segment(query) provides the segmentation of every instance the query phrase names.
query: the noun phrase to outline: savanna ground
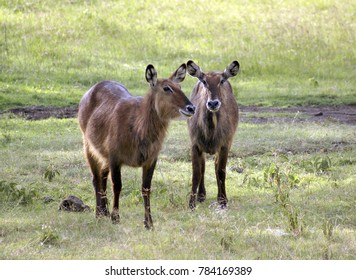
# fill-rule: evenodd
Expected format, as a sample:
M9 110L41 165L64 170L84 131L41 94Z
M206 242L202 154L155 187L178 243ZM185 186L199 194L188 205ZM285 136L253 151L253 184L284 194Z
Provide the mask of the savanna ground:
M0 229L0 259L352 259L356 259L356 145L355 16L356 8L352 1L249 1L242 4L237 1L134 1L18 1L0 1ZM93 212L73 213L58 211L58 204L69 195L76 195L93 209L95 201L89 171L83 156L81 137L75 113L80 97L93 84L106 78L121 81L133 94L142 95L148 89L144 79L144 67L150 63L155 65L161 78L167 75L188 59L193 59L205 70L222 70L235 58L241 63L241 73L231 80L241 111L241 120L230 155L227 171L227 192L230 206L222 212L215 203L217 192L212 157L208 157L206 174L207 200L193 212L187 208L191 184L191 170L189 140L185 120L172 121L154 176L151 205L155 229L147 232L143 226L143 204L140 191L141 170L129 168L123 170L123 189L120 201L121 223L113 226L109 219L95 219ZM188 76L181 86L188 96L196 80Z

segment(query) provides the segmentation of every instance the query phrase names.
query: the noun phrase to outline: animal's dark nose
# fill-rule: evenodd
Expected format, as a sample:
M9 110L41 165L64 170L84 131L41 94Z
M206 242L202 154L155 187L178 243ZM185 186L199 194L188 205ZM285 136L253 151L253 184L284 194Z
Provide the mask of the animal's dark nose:
M218 110L220 108L221 102L217 99L213 99L215 100L210 100L207 102L207 106L209 110Z
M193 105L187 105L186 107L186 111L193 115L195 112L195 106Z

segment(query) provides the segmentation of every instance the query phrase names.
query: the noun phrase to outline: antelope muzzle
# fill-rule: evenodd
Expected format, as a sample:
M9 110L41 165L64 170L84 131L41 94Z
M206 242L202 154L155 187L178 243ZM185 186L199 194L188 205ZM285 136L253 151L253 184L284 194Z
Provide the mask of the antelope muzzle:
M216 99L212 100L208 100L206 104L207 109L212 112L217 112L220 108L221 104L220 100Z
M179 109L179 112L183 115L187 117L190 117L194 115L196 109L194 105L190 104L189 104L185 106L184 111L183 109Z

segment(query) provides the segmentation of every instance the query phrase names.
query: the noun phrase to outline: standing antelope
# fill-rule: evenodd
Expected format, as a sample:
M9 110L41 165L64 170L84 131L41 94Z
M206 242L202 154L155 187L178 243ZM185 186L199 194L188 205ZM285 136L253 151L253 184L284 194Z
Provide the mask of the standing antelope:
M103 81L93 86L82 98L80 102L78 116L80 126L83 136L84 151L92 173L92 180L96 196L96 216L108 216L106 190L107 178L110 171L113 188L113 206L111 217L113 223L119 222L119 198L122 187L121 174L121 166L126 165L133 167L142 167L142 193L145 211L144 224L147 229L152 228L153 224L150 209L150 198L151 182L159 152L165 137L169 122L173 118L178 117L180 113L188 117L194 114L195 108L182 91L178 83L184 80L186 73L186 65L182 64L168 79L157 79L157 73L152 65L147 66L145 74L146 80L150 85L150 89L144 97L133 97L124 86L114 81Z
M190 197L189 206L191 209L195 209L197 200L202 203L206 198L206 191L204 183L205 161L205 153L215 155L215 172L218 188L217 200L221 208L225 208L228 200L226 194L225 186L226 170L228 155L238 123L239 115L238 107L234 97L231 85L228 80L231 77L236 76L239 70L239 63L234 61L222 72L211 72L205 73L201 71L200 67L190 60L187 64L188 74L199 79L192 92L191 96L191 100L197 107L195 115L188 120L188 124L192 147L192 165L193 169L192 182L192 192Z

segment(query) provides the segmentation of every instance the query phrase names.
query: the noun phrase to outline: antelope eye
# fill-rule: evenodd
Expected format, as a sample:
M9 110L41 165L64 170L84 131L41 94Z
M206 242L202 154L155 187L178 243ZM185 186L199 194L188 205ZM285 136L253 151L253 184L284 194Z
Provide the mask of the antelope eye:
M220 82L221 86L222 85L224 84L226 80L224 79L223 78Z
M207 83L205 80L201 80L201 81L206 88L208 84Z
M163 87L164 92L168 93L172 93L174 91L168 86L164 86L166 87Z

